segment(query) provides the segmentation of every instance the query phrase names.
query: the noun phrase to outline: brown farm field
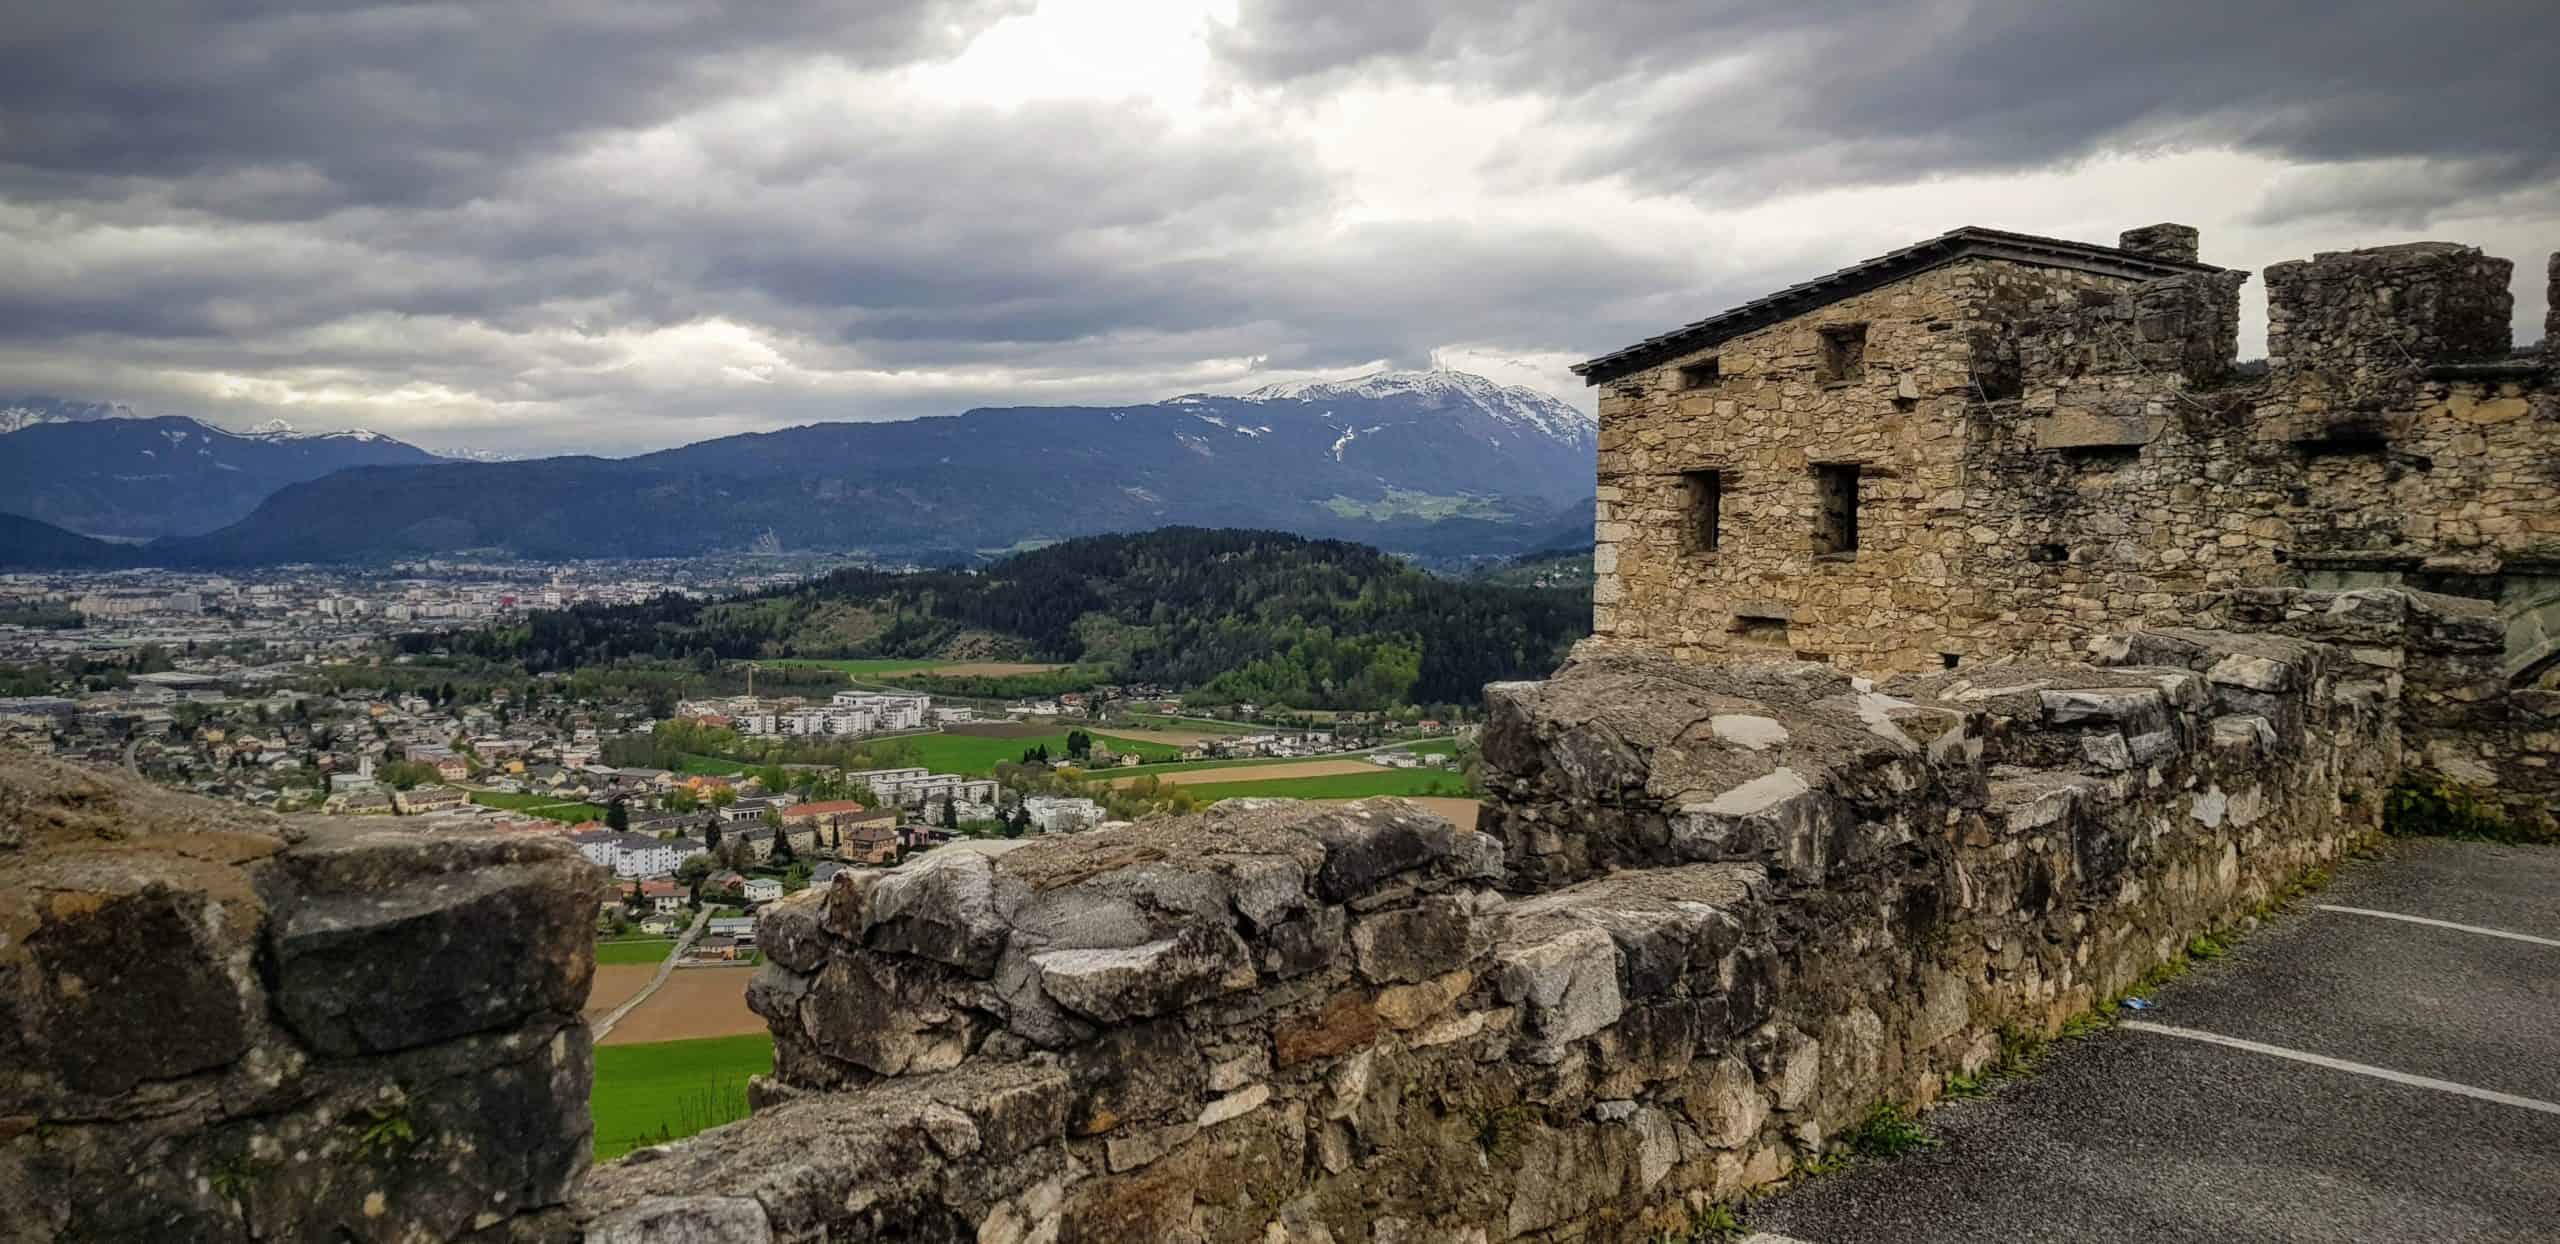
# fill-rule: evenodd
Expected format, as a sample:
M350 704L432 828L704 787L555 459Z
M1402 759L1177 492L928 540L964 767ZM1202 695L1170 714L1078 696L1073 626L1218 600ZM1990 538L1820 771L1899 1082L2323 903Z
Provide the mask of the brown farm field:
M589 997L583 1012L585 1018L594 1019L603 1016L639 992L658 968L656 964L601 964L595 970Z
M1447 818L1462 832L1472 832L1476 827L1481 805L1478 800L1452 797L1410 796L1407 801L1423 806ZM1327 800L1328 803L1352 802L1340 800Z
M1266 781L1385 772L1380 766L1363 760L1326 759L1293 763L1228 766L1180 771L1156 775L1156 780L1163 785L1199 785L1251 781ZM1127 785L1146 775L1115 780L1114 786Z
M621 1021L601 1043L609 1046L708 1037L765 1033L766 1022L746 1007L745 988L756 972L751 967L677 968L658 991Z
M964 661L935 665L915 672L937 676L960 677L999 677L1052 672L1070 668L1069 664L995 661Z

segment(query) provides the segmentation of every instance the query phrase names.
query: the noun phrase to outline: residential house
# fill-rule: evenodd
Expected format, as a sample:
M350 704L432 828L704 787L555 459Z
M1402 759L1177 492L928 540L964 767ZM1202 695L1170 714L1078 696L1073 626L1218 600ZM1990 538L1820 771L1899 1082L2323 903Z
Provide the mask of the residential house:
M780 880L771 878L750 878L744 883L743 892L748 902L759 903L780 900L786 889Z
M888 865L898 862L902 844L902 836L893 819L869 821L848 829L838 853L845 859L873 865Z
M649 905L654 912L660 914L670 914L681 911L687 906L689 895L686 887L671 880L653 879L640 882L640 891L643 902Z

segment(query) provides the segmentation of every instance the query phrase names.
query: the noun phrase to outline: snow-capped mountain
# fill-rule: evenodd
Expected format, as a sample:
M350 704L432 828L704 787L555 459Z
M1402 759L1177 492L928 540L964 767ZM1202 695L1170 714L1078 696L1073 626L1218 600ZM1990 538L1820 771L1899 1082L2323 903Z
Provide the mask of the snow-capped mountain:
M1473 410L1503 423L1532 429L1566 445L1596 440L1595 418L1545 392L1522 386L1506 385L1469 373L1437 369L1424 371L1388 370L1340 381L1295 381L1262 386L1243 395L1248 400L1329 403L1352 401L1405 401L1425 410Z
M87 422L103 419L137 417L132 407L117 403L85 401L30 395L0 399L0 435L41 424Z
M436 461L433 455L391 438L365 431L301 434L277 420L244 434L182 416L143 417L104 403L63 405L122 412L86 418L44 418L10 430L0 442L0 513L15 513L83 534L131 538L202 533L238 520L279 489L353 466L418 464Z
M356 444L401 444L396 439L367 429L359 428L314 432L301 432L283 418L271 418L255 425L245 433L246 437L276 442L299 441L337 441Z
M1592 420L1551 397L1455 372L1407 372L1114 406L982 408L951 416L892 421L824 423L722 438L630 458L553 457L537 462L458 463L345 472L284 488L237 525L160 551L183 564L223 565L360 559L472 548L506 548L531 557L681 556L778 543L786 549L862 549L922 558L962 556L1032 540L1180 525L1274 529L1351 540L1424 556L1518 553L1588 538L1596 437Z

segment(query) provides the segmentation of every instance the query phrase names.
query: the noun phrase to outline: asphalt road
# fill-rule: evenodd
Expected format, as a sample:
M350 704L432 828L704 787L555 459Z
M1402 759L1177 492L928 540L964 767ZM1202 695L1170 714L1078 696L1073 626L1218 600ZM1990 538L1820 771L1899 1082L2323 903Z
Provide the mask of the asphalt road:
M2560 850L2429 841L2396 845L2389 859L2350 866L2335 885L2241 942L2230 956L2168 986L2134 1023L2056 1047L2030 1078L1926 1116L1940 1147L1818 1178L1749 1208L1747 1224L1769 1244L1902 1244L2137 1240L2152 1244L2331 1244L2339 1241L2560 1242ZM2365 912L2476 926L2453 929ZM2202 1039L2198 1034L2255 1044L2248 1049Z

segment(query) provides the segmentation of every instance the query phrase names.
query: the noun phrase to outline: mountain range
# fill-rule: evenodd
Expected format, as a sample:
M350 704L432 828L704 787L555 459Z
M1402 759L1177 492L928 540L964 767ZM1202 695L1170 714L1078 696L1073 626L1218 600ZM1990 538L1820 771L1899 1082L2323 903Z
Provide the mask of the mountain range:
M58 403L50 410L20 400L4 409L21 426L0 435L0 510L88 535L135 540L202 535L239 522L281 489L353 466L426 464L441 461L436 455L386 436L360 431L300 435L279 420L243 434L181 416L140 417L102 404ZM119 412L65 417L65 410Z
M227 566L494 550L532 557L677 556L757 549L865 550L888 556L950 561L1072 536L1179 525L1265 528L1354 540L1420 556L1507 554L1587 540L1597 430L1592 418L1546 394L1458 372L1387 371L1349 381L1278 384L1235 396L1193 394L1141 405L989 408L906 421L825 423L726 437L626 459L567 457L505 462L443 460L385 437L348 444L380 457L280 484L226 526L151 510L148 486L110 490L122 477L168 470L171 452L231 463L238 452L207 437L153 446L167 420L113 419L38 425L0 437L0 509L92 534L131 537L157 522L166 537L135 555L156 565ZM335 444L334 438L295 437L277 447Z

